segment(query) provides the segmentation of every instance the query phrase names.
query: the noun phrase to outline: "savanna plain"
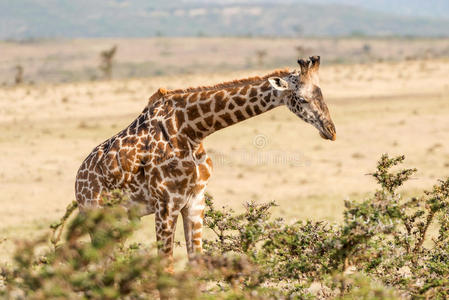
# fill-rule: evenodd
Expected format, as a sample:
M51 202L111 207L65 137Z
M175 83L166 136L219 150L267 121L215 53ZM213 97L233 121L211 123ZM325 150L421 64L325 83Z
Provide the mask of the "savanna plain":
M255 200L259 202L276 201L275 214L291 222L302 219L341 221L344 199L362 199L377 188L374 181L368 174L373 171L381 154L405 154L405 167L415 167L419 170L400 192L411 196L417 190L430 188L437 180L449 176L449 40L373 40L359 39L335 40L304 40L234 39L203 38L191 39L159 39L145 40L102 40L50 41L27 43L0 43L4 53L1 62L3 84L0 93L0 262L10 262L15 239L35 237L48 230L48 226L62 215L68 203L74 199L74 180L79 165L95 146L127 126L143 109L151 95L159 88L179 88L219 83L224 81L266 74L277 68L295 68L296 55L321 55L320 85L337 129L337 140L332 142L321 139L317 131L283 107L217 132L206 139L205 146L214 163L214 170L208 188L218 207L226 205L240 212L245 202ZM94 75L99 51L113 44L118 45L115 67L118 75L107 81ZM143 217L141 229L132 238L145 243L154 243L154 216ZM18 86L7 81L14 76L13 66L19 62L24 66L28 80ZM54 80L58 64L64 68L65 82ZM182 226L178 226L177 239L182 242ZM185 255L182 246L176 252ZM52 51L60 54L47 56ZM135 67L137 73L128 73Z

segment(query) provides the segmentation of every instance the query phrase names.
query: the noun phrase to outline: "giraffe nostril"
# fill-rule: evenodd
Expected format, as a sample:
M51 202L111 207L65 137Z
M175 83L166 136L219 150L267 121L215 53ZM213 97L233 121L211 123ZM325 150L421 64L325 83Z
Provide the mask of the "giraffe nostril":
M324 127L326 131L330 133L334 133L336 132L335 127L333 123L326 123Z

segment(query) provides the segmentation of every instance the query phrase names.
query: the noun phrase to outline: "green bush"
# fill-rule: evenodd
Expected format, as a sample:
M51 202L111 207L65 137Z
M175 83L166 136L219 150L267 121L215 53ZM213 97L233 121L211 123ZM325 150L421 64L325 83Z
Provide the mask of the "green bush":
M55 247L42 255L37 254L42 245L48 245L48 238L44 237L35 241L22 241L17 248L13 268L3 268L4 287L1 293L6 298L53 299L57 298L84 299L140 299L157 298L159 293L175 299L306 299L310 298L365 299L434 298L445 299L449 296L449 179L439 182L429 191L425 191L421 196L404 199L397 190L415 173L415 169L393 170L404 160L404 156L393 158L383 155L371 176L379 183L379 189L369 198L361 202L349 201L345 203L344 218L342 224L331 224L324 222L301 221L291 224L272 217L270 211L274 203L258 204L250 202L243 213L236 213L228 208L216 209L210 196L206 196L205 227L213 233L213 238L204 241L204 255L198 257L183 270L171 275L164 272L164 264L155 254L155 249L137 244L125 246L123 242L135 229L138 223L132 212L127 212L118 205L123 199L119 192L109 200L105 208L78 215L70 221L62 242L58 245L59 231L51 240ZM59 223L52 226L55 231L62 228L74 206L69 206L68 212ZM431 228L437 228L433 238L429 237Z

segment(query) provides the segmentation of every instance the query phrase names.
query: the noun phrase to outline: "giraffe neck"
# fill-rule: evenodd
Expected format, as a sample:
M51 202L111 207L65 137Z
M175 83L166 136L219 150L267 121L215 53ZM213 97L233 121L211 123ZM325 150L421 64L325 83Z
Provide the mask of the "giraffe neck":
M270 110L282 104L281 92L274 89L266 79L256 83L251 83L219 89L215 89L171 95L171 97L174 101L176 109L174 116L179 134L186 136L194 143L199 144L207 136L217 131L260 114Z

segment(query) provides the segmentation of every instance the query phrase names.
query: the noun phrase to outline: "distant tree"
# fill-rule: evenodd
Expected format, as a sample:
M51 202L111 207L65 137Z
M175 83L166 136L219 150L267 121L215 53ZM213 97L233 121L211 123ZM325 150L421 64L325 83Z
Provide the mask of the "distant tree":
M265 62L265 59L267 55L267 51L262 49L263 50L258 50L256 51L257 61L259 66L263 66Z
M370 44L366 43L362 46L364 47L362 48L364 53L366 54L370 54L372 49Z
M198 37L206 37L206 33L204 31L200 30L199 30L196 35Z
M363 31L359 30L353 30L355 31L351 31L350 36L353 37L365 37L366 35L367 34Z
M15 77L15 84L17 85L22 83L23 81L23 79L24 69L22 65L17 65L15 68L16 72Z
M297 57L300 58L304 57L306 51L305 51L306 49L302 46L298 45L300 46L296 46L295 49L297 53Z
M101 62L99 67L101 71L102 71L105 78L110 79L112 78L112 74L113 60L115 55L117 51L117 47L115 44L111 49L105 50L100 53L100 56Z

